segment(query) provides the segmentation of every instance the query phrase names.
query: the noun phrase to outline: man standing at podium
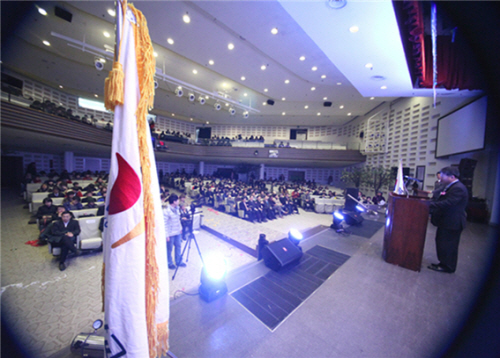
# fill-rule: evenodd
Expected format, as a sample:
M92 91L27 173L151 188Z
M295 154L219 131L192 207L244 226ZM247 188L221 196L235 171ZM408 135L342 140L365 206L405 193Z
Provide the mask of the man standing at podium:
M429 269L440 272L451 273L455 272L457 264L458 250L461 232L465 228L466 218L465 208L468 202L468 192L466 187L458 180L459 172L457 168L451 167L446 167L441 170L441 182L444 187L440 193L430 202L431 220L432 224L437 226L436 239L436 247L439 263L428 266Z

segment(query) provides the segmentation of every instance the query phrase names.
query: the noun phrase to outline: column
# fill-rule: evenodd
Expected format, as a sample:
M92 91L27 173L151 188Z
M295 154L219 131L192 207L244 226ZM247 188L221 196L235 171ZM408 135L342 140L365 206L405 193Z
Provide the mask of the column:
M199 164L199 175L204 175L204 161L200 161Z
M265 164L261 163L260 166L259 178L260 180L264 180Z
M72 152L65 152L64 155L64 169L65 169L70 173L74 171L74 153Z

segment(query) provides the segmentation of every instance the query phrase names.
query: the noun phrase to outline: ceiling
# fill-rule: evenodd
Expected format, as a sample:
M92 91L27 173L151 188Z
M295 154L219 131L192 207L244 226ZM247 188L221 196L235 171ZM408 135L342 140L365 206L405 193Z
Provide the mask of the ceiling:
M337 10L331 6L342 4L340 0L321 1L135 1L135 5L146 17L155 52L158 84L153 113L198 124L273 125L296 126L342 125L386 102L402 96L430 96L430 90L413 90L391 1L364 2L348 0L343 8ZM26 12L19 11L21 2L2 2L2 66L19 73L71 94L102 101L104 80L112 66L113 54L105 50L114 47L114 17L107 12L115 7L112 1L78 1L58 2L43 1L39 2L22 2ZM235 105L236 114L232 117L224 104L219 112L214 109L215 100L222 98ZM187 101L188 92L210 96L205 105ZM73 14L71 23L54 15L57 6ZM184 98L176 97L174 91L178 83L184 83ZM96 70L94 63L97 57L106 59L103 71ZM250 110L249 118L243 118L243 110ZM190 16L189 24L182 21L185 14ZM360 29L354 33L348 29L355 25ZM40 14L38 8L46 9L47 16ZM274 105L263 105L269 99L274 100ZM331 107L324 107L325 100L333 103ZM229 42L235 46L233 50L228 49ZM270 33L273 28L277 28L277 34ZM173 45L167 42L169 38L174 40ZM453 91L451 95L465 95ZM43 45L43 41L48 41L50 46ZM105 38L104 31L111 35Z

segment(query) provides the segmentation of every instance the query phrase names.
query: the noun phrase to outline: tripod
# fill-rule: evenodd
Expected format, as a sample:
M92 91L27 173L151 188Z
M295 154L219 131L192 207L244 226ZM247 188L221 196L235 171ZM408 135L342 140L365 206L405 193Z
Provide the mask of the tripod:
M186 264L189 260L189 255L191 247L191 243L193 240L195 244L197 249L198 253L203 265L204 265L204 263L202 255L195 236L193 232L193 220L192 218L189 227L187 224L186 227L188 227L188 231L186 234L186 240L187 240L183 249L180 258L180 262L184 261L183 260L184 255L187 248L186 262L185 260ZM178 264L172 277L172 280L174 280L176 276L179 267ZM192 213L193 217L194 217L194 212Z

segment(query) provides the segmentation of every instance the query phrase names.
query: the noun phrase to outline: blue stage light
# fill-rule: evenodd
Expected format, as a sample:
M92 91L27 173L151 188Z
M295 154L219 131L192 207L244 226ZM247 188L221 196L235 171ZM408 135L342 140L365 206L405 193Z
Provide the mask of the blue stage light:
M299 241L303 239L303 236L301 232L294 228L291 228L288 234L290 240L294 240Z
M358 204L357 206L356 204L356 210L358 210L360 212L365 212L365 208Z
M335 212L334 213L335 218L337 218L337 219L342 221L343 219L344 221L344 217L343 214L337 211Z
M225 281L225 277L227 273L227 263L223 256L218 254L215 254L204 260L204 265L202 269L200 281L201 283L199 290L200 297L207 302L210 302L225 295L228 289Z

